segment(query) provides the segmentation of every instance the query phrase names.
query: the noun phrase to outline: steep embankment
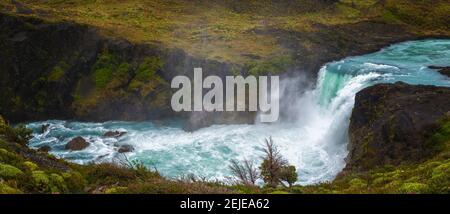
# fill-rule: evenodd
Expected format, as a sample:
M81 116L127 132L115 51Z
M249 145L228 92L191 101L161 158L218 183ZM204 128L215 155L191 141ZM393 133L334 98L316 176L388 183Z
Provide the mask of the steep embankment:
M99 36L95 30L87 26L71 23L50 23L39 19L18 17L1 14L0 19L1 30L0 57L2 61L0 69L1 81L1 93L0 112L14 122L29 120L40 120L54 118L89 120L93 121L116 120L141 120L162 118L173 114L170 108L170 79L175 75L184 74L191 76L188 68L202 67L217 75L222 76L231 73L228 65L219 62L197 59L186 55L183 51L175 49L167 49L159 45L136 45L121 39L106 38Z
M350 141L348 146L349 152L346 170L355 171L363 171L388 165L399 165L403 163L416 163L433 156L444 148L448 142L442 142L446 136L433 136L433 133L439 128L441 123L447 121L450 117L450 88L429 86L414 86L401 83L394 84L380 84L357 93L355 104L351 117L349 131Z

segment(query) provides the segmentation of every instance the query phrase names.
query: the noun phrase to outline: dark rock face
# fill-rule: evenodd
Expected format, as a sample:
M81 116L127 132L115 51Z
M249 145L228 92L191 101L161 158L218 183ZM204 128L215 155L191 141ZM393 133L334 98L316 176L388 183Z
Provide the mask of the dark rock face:
M447 75L446 76L450 77L450 66L445 67L439 66L429 66L430 69L439 70L437 71L443 75Z
M355 105L352 113L349 130L350 141L348 147L349 153L347 159L347 165L344 171L363 171L387 165L397 165L406 162L417 162L432 155L436 152L427 140L429 136L434 130L441 120L450 116L450 88L429 86L414 86L399 82L394 84L381 84L370 87L357 93L355 100Z
M39 148L38 149L39 152L44 152L45 153L51 151L51 147L47 145L43 146Z
M75 151L83 150L84 149L90 145L91 144L84 139L85 138L80 137L76 137L74 138L66 144L65 149Z
M123 145L119 147L118 152L119 153L125 153L134 151L134 147L130 145Z
M104 136L105 137L110 137L117 138L122 136L126 134L128 132L113 131L109 131L105 133Z
M41 126L40 134L41 132L41 134L46 132L50 126L50 124L45 124Z
M166 48L159 44L134 44L122 39L106 38L99 35L96 30L88 26L71 23L48 23L40 19L21 17L16 17L0 13L0 67L0 111L13 122L19 122L31 120L60 119L72 119L90 121L105 121L112 120L139 121L172 117L188 117L190 113L179 113L173 112L170 106L170 98L173 91L170 87L170 82L174 76L179 75L193 76L193 68L202 67L205 73L222 77L231 74L231 65L211 60L198 59L188 55L183 50Z

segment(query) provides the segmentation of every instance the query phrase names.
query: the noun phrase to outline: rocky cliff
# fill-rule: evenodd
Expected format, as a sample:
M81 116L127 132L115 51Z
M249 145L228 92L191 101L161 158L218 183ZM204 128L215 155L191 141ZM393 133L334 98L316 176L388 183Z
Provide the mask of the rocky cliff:
M345 171L357 172L392 165L396 165L419 162L436 154L446 147L447 127L450 120L450 89L445 87L423 86L414 86L399 82L394 84L381 84L370 87L357 93L355 104L351 117L349 132L350 141L348 146L349 154L347 158L347 165Z
M180 49L169 49L157 44L133 44L123 39L107 38L101 36L91 27L73 23L51 23L39 19L18 17L0 14L0 58L2 62L0 66L1 85L0 96L0 112L14 122L29 120L56 119L72 119L97 121L114 120L136 120L157 119L175 115L170 108L170 96L172 92L170 85L170 81L174 75L183 75L192 76L191 68L202 67L211 74L222 76L231 73L231 66L227 64L208 60L197 59L186 54Z

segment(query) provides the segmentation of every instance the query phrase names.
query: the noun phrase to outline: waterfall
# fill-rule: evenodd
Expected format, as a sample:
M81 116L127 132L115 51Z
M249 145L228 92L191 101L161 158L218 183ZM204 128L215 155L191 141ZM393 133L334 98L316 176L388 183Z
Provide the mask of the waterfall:
M328 63L322 67L319 73L315 88L302 93L289 93L289 87L299 82L293 79L281 81L281 89L286 99L292 99L291 103L282 111L289 116L289 120L283 120L278 123L247 125L215 125L190 133L183 131L179 121L166 121L162 123L146 122L119 122L93 123L58 121L43 121L28 124L28 127L36 131L29 145L36 147L51 145L53 154L81 164L93 161L111 161L117 154L117 145L128 144L135 147L135 151L129 154L129 159L138 160L150 167L156 167L163 175L174 177L191 173L214 179L226 179L230 174L228 166L231 159L252 159L256 165L260 163L261 150L265 138L271 136L285 158L293 165L297 167L299 178L298 184L310 184L332 180L344 167L347 151L349 118L355 101L355 94L362 89L378 83L390 83L402 81L412 84L421 84L445 86L450 87L450 79L426 67L430 65L447 66L450 61L450 40L424 40L400 43L371 54L346 58L342 60ZM92 145L82 151L71 152L64 150L64 145L74 136L84 136ZM126 135L118 139L102 137L104 133L111 130L127 131ZM42 124L50 124L49 130L42 134L37 133Z

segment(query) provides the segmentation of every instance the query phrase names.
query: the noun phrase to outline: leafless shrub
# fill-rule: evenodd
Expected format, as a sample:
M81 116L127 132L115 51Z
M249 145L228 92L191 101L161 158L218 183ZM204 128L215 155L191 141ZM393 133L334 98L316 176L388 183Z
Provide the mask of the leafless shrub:
M232 173L238 181L238 183L241 183L245 185L255 185L255 183L259 176L257 170L254 166L252 162L248 160L244 160L242 164L240 163L236 160L232 160L231 162L230 169Z

